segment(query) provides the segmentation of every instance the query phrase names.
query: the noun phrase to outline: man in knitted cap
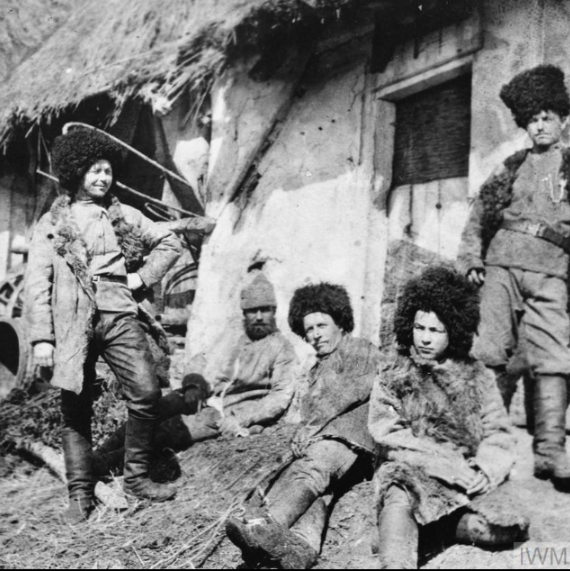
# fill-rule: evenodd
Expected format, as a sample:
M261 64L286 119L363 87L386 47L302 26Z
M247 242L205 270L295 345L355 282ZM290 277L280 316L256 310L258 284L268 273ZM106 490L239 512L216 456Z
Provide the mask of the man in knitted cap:
M63 421L62 437L70 504L63 518L67 523L76 524L86 519L94 507L93 471L91 441L92 394L97 357L103 355L120 382L128 407L124 480L125 490L136 497L162 501L172 498L176 492L172 487L152 482L149 478L149 458L158 418L158 403L161 393L149 344L140 321L141 311L134 298L134 292L140 292L158 282L175 262L180 252L180 243L172 233L159 227L133 208L120 204L112 193L114 179L122 160L121 149L101 133L82 129L73 131L56 139L53 150L53 162L61 184L66 193L58 198L36 226L31 245L26 277L25 304L28 332L36 364L54 368L52 385L62 389L61 406Z
M379 349L367 341L349 336L354 328L353 312L348 294L342 286L322 283L299 288L295 293L289 310L289 323L292 330L315 349L317 361L309 374L307 390L300 393L299 403L301 424L292 442L293 460L265 493L262 507L251 502L243 517L229 519L226 529L229 538L241 548L246 562L251 564L267 559L285 569L311 568L319 555L331 503L352 467L360 460L371 464L375 446L367 430L369 397L380 362Z
M274 288L261 271L241 292L241 308L243 312L245 333L224 360L220 373L208 382L202 375L203 364L186 376L181 391L174 391L159 402L162 423L155 440L155 453L167 448L179 451L189 448L193 443L221 436L241 437L260 432L264 426L274 424L288 408L294 394L298 371L298 361L292 345L277 328L275 319L277 304ZM122 447L124 439L124 430L119 429L96 451L102 473L115 468L116 451ZM194 359L193 363L199 363L201 359Z
M507 375L506 366L516 347L519 327L524 326L528 360L534 379L533 405L535 420L534 444L536 477L553 481L558 488L566 491L570 490L570 463L565 451L565 415L568 402L568 377L570 373L570 322L567 310L568 299L567 284L570 255L570 206L568 192L570 176L570 151L560 142L570 111L570 102L563 71L551 65L542 65L517 75L501 92L502 101L511 109L518 126L527 130L533 146L509 157L482 187L464 231L459 261L471 281L482 287L481 325L473 353L495 372L505 404L509 406L516 386Z

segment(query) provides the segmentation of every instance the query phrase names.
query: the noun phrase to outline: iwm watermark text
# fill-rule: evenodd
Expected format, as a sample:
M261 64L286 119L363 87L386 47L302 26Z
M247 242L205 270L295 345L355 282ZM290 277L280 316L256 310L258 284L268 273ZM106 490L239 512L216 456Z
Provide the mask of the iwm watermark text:
M549 569L570 569L570 543L565 544L553 543L530 543L517 544L514 551L515 563L515 568L522 569L528 568Z

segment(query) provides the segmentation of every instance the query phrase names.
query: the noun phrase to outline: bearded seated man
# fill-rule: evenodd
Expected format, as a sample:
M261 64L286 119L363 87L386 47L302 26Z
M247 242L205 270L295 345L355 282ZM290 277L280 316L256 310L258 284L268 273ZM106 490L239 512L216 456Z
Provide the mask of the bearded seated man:
M294 393L298 372L298 361L292 345L277 328L275 318L277 305L274 287L261 272L252 281L241 293L241 308L243 312L245 333L234 347L214 382L210 384L201 373L193 372L184 378L181 389L173 391L159 401L160 416L162 421L154 442L155 455L159 455L165 449L180 451L188 449L193 443L221 436L243 437L260 432L266 426L276 423L290 405ZM124 442L124 426L107 439L96 452L97 476L103 476L120 467Z
M368 402L380 360L379 349L367 341L349 336L354 327L353 312L347 292L342 286L324 283L301 288L294 294L289 313L289 323L293 332L305 339L316 351L317 361L309 374L307 392L299 397L301 422L293 441L292 450L294 459L263 493L264 505L256 507L254 499L248 504L243 517L228 520L226 531L231 541L241 548L245 561L252 565L268 560L282 568L291 569L311 568L320 552L332 500L337 496L351 469L361 459L371 463L374 444L367 430Z

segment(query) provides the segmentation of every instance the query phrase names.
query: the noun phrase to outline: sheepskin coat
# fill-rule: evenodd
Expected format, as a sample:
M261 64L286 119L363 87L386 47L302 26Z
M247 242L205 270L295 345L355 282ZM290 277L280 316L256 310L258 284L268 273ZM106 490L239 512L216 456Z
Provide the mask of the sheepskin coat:
M513 188L523 165L529 157L532 149L524 149L507 158L483 185L479 194L474 203L467 223L462 236L462 240L458 257L458 265L462 272L466 273L473 268L483 268L491 242L500 229L504 219L504 211L511 206L513 199ZM561 146L562 161L558 179L554 184L556 193L561 188L566 189L566 203L568 199L568 191L570 180L570 149ZM533 219L529 222L541 221Z
M378 466L375 476L379 510L383 507L384 495L390 485L396 484L406 489L412 499L414 514L418 523L424 525L435 521L470 503L470 499L453 484L458 467L467 464L485 472L494 490L507 478L515 461L515 440L509 420L493 375L480 362L473 360L458 361L449 359L442 363L425 361L412 349L410 355L401 354L390 364L383 367L374 386L370 406L369 430L378 447Z
M55 344L53 386L79 393L83 390L84 366L93 332L93 322L96 312L94 285L90 270L90 257L89 252L71 212L69 196L62 196L55 201L50 211L41 218L35 229L31 244L25 280L25 315L28 341L33 345L40 342L47 342ZM150 287L158 282L175 262L180 253L180 242L172 233L155 224L135 209L121 204L112 197L108 211L129 272L137 271L146 286Z
M374 453L375 447L367 428L370 396L380 361L380 353L378 348L368 341L345 334L335 351L327 356L318 359L308 376L308 387L300 392L298 405L301 427L293 440L305 448L317 440L330 438L337 440L358 451Z

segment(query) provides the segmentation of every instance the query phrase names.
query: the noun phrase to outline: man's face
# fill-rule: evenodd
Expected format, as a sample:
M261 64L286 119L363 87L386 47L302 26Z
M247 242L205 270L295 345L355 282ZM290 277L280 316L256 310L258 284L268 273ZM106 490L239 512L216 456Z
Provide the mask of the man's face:
M305 316L303 322L306 340L315 350L319 357L323 357L333 352L339 344L343 335L343 331L336 324L330 315L323 313L313 313Z
M529 123L527 127L527 131L536 149L545 150L558 143L561 139L563 131L567 123L566 119L563 120L558 114L552 111L542 111L534 116Z
M113 179L112 165L106 160L99 160L91 166L83 178L77 196L77 200L100 200L104 198L111 186Z
M269 306L262 307L246 310L244 310L244 325L246 333L250 339L255 340L263 339L264 338L276 331L276 322L275 317L277 308Z
M441 360L449 344L448 334L445 326L439 319L435 313L429 312L418 311L414 319L413 338L414 346L422 358L429 360Z

